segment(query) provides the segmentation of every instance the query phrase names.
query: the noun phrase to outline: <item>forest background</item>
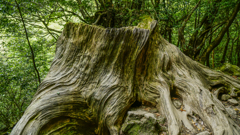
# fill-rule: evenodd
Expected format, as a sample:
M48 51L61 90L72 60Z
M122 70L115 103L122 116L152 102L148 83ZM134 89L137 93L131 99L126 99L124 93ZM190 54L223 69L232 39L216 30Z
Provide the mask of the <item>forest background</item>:
M240 7L240 2L237 0L50 0L0 0L0 96L0 134L10 132L13 127L20 118L29 104L40 83L44 78L48 72L55 53L56 42L67 22L84 23L105 27L116 28L127 26L136 26L143 15L149 15L153 18L158 21L161 34L166 40L175 45L188 56L195 60L200 62L213 69L217 70L226 63L240 66L240 14L238 14Z

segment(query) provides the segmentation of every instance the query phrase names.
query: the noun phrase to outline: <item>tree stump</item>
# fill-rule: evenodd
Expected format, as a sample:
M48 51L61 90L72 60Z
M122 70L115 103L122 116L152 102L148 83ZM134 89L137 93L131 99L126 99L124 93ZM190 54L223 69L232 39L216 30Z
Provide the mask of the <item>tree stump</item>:
M197 115L215 135L240 135L240 128L230 117L223 104L212 93L216 89L223 89L234 88L237 93L240 89L240 81L220 72L212 70L186 56L176 47L161 37L158 26L156 21L146 17L139 25L134 27L112 28L103 28L91 25L67 23L57 43L56 54L51 66L49 73L39 87L31 103L22 117L11 132L11 135L65 134L104 135L119 135L126 112L135 101L152 106L156 106L160 114L166 117L168 125L168 131L170 135L178 135L181 131L183 127L194 133L198 133L188 118ZM176 108L173 103L173 99L177 99L182 104L181 108Z

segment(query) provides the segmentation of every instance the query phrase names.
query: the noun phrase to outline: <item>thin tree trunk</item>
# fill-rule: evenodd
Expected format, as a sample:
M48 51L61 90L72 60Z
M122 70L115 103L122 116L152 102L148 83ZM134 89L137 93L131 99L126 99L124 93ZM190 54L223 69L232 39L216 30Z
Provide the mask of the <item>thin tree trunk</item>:
M179 29L178 32L178 40L180 41L180 45L183 50L183 48L184 44L185 45L184 30L188 21L190 18L192 14L197 8L199 5L201 1L201 0L198 1L198 2L188 15L186 19L183 21L182 25Z
M172 42L172 25L170 25L168 29L168 40L171 44Z
M229 54L229 63L233 64L233 60L232 56L233 52L234 40L233 38L232 43L232 44Z
M204 62L204 60L205 62L208 55L209 57L209 55L212 51L215 48L219 45L228 29L230 27L234 20L237 15L237 14L240 9L240 1L238 1L237 4L233 10L233 13L232 14L225 25L224 25L222 29L218 35L207 49L203 54L200 59L200 61Z
M238 58L237 62L237 66L239 66L240 68L240 50L239 52L240 48L240 40L239 42L240 39L238 39L237 42L237 53L236 51L237 55L237 59Z
M225 63L225 60L227 52L230 39L229 30L227 32L227 39L226 43L222 57L221 63L223 63L221 64Z
M40 75L35 63L35 59L34 52L30 43L28 36L27 30L26 29L24 20L22 15L21 10L17 2L17 0L15 0L15 2L19 11L20 16L24 27L25 33L29 48L30 48L31 52L31 56L33 63L34 68L37 74L37 76L39 84L41 83Z
M214 68L214 51L213 49L212 56L212 68Z
M78 4L79 10L81 13L84 19L87 19L87 14L85 9L84 11L84 7L82 5L82 1L80 0L76 0Z
M213 22L217 13L218 13L219 6L218 5L220 4L221 0L214 0L212 9L210 9L210 11L206 13L205 14L201 20L200 22L200 13L199 11L199 16L197 28L193 34L192 35L189 41L186 52L191 52L193 53L188 54L191 57L198 58L198 55L202 48L203 48L202 46L204 43L205 42L202 40L206 40L208 35L208 33L212 28L212 24L209 22ZM203 26L204 28L204 30L199 33L199 28L200 30ZM192 48L196 48L197 49L193 52L192 49Z
M210 63L209 56L207 56L206 66L207 65L209 67L210 67ZM212 35L213 37L212 33L210 36L209 43L209 45L212 41ZM204 38L202 45L200 46L204 46L206 38L205 40ZM198 51L200 52L197 52L199 55L201 50L199 49ZM212 32L212 28L210 31Z

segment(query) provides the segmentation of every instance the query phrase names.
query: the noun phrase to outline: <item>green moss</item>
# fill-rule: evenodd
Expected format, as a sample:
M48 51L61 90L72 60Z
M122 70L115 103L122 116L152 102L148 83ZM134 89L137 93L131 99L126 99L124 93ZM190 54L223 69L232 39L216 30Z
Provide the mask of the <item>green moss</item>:
M231 75L235 76L240 77L240 68L239 67L235 65L231 65L230 63L225 63L220 69L221 71L229 75Z
M132 124L128 124L125 128L125 131L128 131L126 133L130 135L138 135L141 128L140 124L134 124L136 123Z
M137 27L145 29L149 29L150 31L151 27L151 23L154 21L150 16L146 15L144 15L140 17L141 21L137 26Z
M130 131L131 134L134 135L138 135L139 134L140 126L141 125L134 125Z

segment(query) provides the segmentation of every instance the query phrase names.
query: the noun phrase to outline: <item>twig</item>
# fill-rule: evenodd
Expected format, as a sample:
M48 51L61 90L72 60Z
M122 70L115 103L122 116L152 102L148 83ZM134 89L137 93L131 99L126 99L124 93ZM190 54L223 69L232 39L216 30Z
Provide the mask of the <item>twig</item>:
M93 24L94 25L96 25L99 21L101 17L103 14L102 12L101 15L100 13L97 19Z
M57 1L57 5L63 10L63 13L65 11L72 14L73 15L77 16L80 20L86 23L87 23L82 17L75 13L71 11L64 9Z
M15 2L19 11L19 13L21 17L22 22L23 24L26 36L26 38L28 42L29 47L31 51L33 63L34 68L37 74L39 85L41 82L41 81L38 69L37 68L35 63L35 59L34 52L31 46L30 41L29 41L27 32L24 21L20 8L17 2L17 0L15 0Z

